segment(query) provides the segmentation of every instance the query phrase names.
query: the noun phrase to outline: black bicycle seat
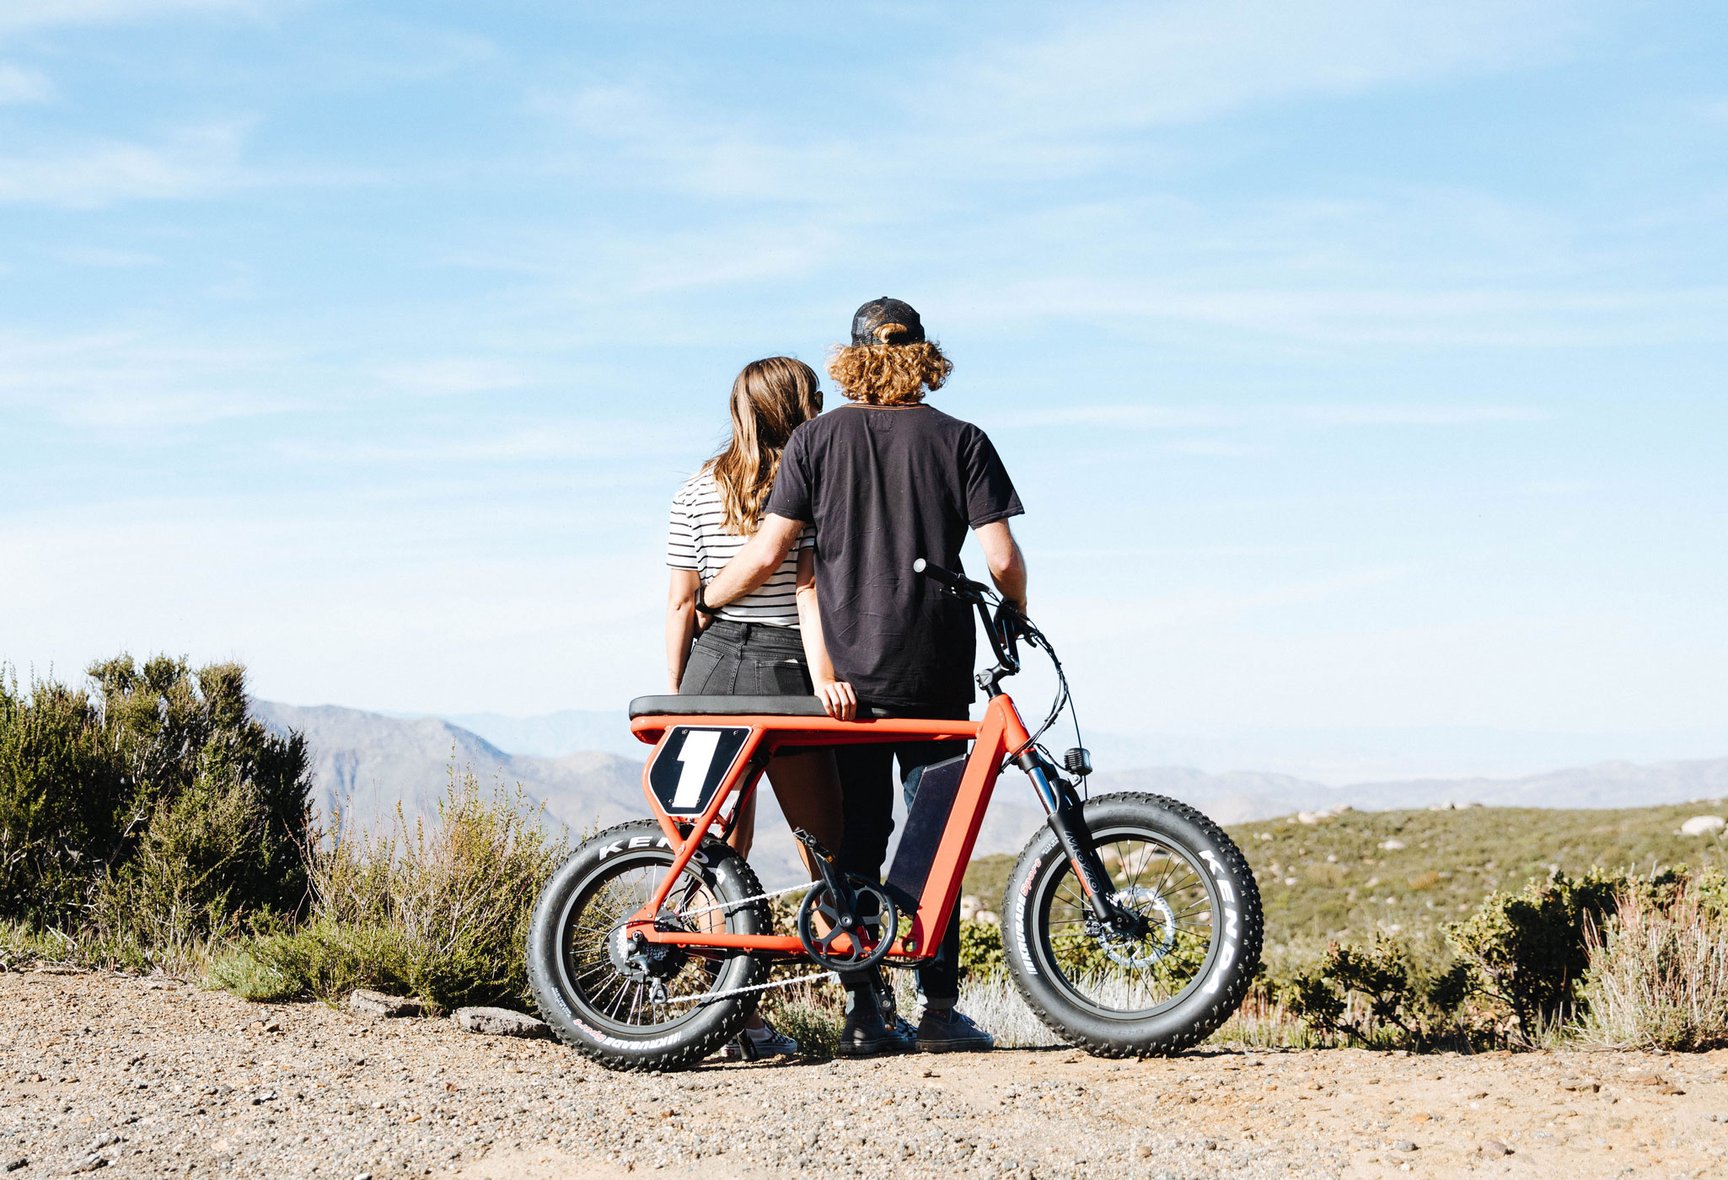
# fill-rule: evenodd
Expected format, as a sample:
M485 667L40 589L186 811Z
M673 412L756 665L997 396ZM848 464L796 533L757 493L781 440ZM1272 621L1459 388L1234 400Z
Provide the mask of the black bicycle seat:
M774 716L819 717L827 715L820 699L812 695L654 695L635 698L629 705L630 718L676 715L707 716ZM861 702L856 715L861 719L884 719L895 716L887 710Z
M647 716L686 715L706 716L711 715L739 716L758 715L781 716L827 716L822 703L816 696L792 695L652 695L635 698L630 704L629 714L632 719Z

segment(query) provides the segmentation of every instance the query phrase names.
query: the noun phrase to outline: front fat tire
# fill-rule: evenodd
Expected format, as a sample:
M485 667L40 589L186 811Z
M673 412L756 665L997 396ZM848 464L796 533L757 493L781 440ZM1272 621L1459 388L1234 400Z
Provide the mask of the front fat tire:
M551 877L535 905L527 945L528 981L539 1011L558 1038L607 1067L620 1070L676 1070L699 1062L737 1035L757 1004L756 992L679 1008L665 1021L634 1028L611 1018L602 987L573 984L568 951L573 930L580 926L583 913L602 909L601 891L628 874L638 883L662 878L674 856L657 823L643 819L609 828L581 844ZM683 880L699 879L705 906L719 905L725 932L752 935L772 932L772 917L764 901L743 901L762 893L752 868L726 844L708 837L691 863ZM712 980L683 973L704 971L702 959L693 955L678 977L706 992L722 992L753 986L765 980L767 967L746 951L718 952Z
M1003 940L1010 974L1024 999L1043 1022L1069 1042L1101 1057L1168 1055L1198 1043L1221 1026L1238 1007L1258 966L1263 936L1263 916L1257 887L1247 861L1226 834L1200 812L1175 800L1145 793L1117 793L1093 798L1084 804L1085 821L1102 849L1112 836L1163 848L1204 873L1200 885L1211 907L1210 939L1200 967L1182 990L1142 1009L1114 1010L1064 974L1052 949L1051 914L1059 893L1077 894L1073 872L1048 825L1037 831L1021 854L1009 882L1003 904Z

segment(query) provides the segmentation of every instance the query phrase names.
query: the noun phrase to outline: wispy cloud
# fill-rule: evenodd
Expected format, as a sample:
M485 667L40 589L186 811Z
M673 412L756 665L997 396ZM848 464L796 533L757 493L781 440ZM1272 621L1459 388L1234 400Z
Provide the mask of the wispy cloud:
M918 96L925 108L947 96L953 114L978 127L1072 135L1078 129L1102 131L1196 122L1266 102L1316 95L1348 95L1379 87L1497 68L1557 49L1576 35L1575 4L1468 0L1442 5L1364 5L1351 0L1258 0L1222 5L1202 0L1179 0L1175 3L1062 8L1057 28L1042 37L996 39L979 47Z
M683 429L660 429L637 422L595 420L573 422L550 421L507 432L448 434L383 442L337 443L284 441L275 448L283 456L300 461L339 465L388 463L406 465L447 464L506 464L528 462L586 460L637 462L660 454L688 458L689 442Z
M530 107L563 122L579 136L572 168L591 176L608 151L632 162L636 179L723 199L840 203L859 209L885 189L904 193L907 178L916 177L923 200L941 190L1018 180L1038 182L1094 170L1122 156L1121 133L1194 123L1293 98L1344 95L1496 69L1563 49L1577 34L1571 1L1465 0L1449 5L1362 5L1351 0L1260 0L1224 5L1197 0L1158 4L1110 4L1052 9L1046 29L1021 23L954 56L908 60L901 84L884 96L874 117L817 135L787 131L771 106L749 114L715 108L707 94L677 78L623 77L565 93L539 93ZM1139 140L1126 150L1143 159L1151 149Z
M39 204L82 208L97 207L131 199L172 199L215 195L255 183L240 167L240 152L250 130L250 121L236 120L181 129L155 144L100 141L46 151L0 157L0 202Z
M54 87L48 77L40 72L6 62L0 62L0 106L46 102L54 96Z
M208 14L249 14L261 12L268 6L265 0L8 0L0 9L0 34L71 25L133 24L169 16Z
M311 400L283 387L281 377L294 352L282 346L255 347L190 341L137 330L56 335L0 329L0 405L9 411L102 430L179 427L277 413L307 405Z
M160 256L142 251L114 249L80 244L74 244L57 251L57 258L71 265L99 269L126 270L160 265L163 260Z
M1060 276L999 288L986 298L967 300L964 313L969 319L994 321L1059 316L1095 322L1193 324L1250 330L1316 342L1363 344L1465 344L1522 347L1573 347L1681 341L1717 341L1728 337L1728 288L1711 286L1660 290L1476 289L1432 291L1389 289L1177 289L1124 279Z
M0 203L29 204L76 208L100 208L129 201L210 199L251 190L285 187L340 188L376 185L390 178L388 172L363 166L298 165L285 167L253 163L245 157L257 120L251 117L234 117L175 129L152 141L92 140L0 155Z
M387 386L417 396L453 396L515 389L534 384L545 376L540 370L520 362L492 357L454 356L386 366L379 370L378 376Z
M1156 431L1211 430L1280 427L1365 427L1388 426L1438 427L1535 422L1549 419L1549 413L1531 407L1442 403L1386 403L1364 404L1257 405L1226 409L1172 405L1108 404L1079 405L1006 412L993 420L1004 427L1034 428L1057 425L1087 425ZM1204 440L1182 440L1192 454L1230 454L1231 442L1217 440L1224 449L1207 451Z

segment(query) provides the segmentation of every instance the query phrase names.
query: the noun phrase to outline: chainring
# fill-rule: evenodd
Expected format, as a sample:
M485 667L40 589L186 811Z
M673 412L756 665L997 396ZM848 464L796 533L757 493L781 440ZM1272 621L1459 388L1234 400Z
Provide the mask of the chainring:
M867 883L853 886L854 906L850 912L843 910L826 883L818 883L807 894L798 912L797 932L806 954L817 964L835 971L855 971L873 966L886 956L898 929L898 911L892 899L879 887ZM827 933L818 933L816 920L819 916L827 925ZM845 943L844 949L834 949L843 938Z

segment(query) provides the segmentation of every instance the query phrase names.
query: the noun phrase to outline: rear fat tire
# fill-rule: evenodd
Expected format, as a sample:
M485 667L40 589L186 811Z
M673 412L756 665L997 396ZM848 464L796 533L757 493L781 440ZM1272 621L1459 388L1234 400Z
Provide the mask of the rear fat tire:
M759 993L669 1007L665 1021L637 1023L606 998L613 986L629 984L623 973L583 973L571 960L571 933L580 931L592 946L595 916L610 921L602 893L608 885L661 880L674 855L656 821L643 819L606 829L579 846L549 880L536 903L527 944L528 980L539 1011L559 1039L609 1068L624 1070L675 1070L701 1061L738 1034L756 1007ZM722 907L706 918L722 920L727 934L771 933L772 917L764 900L742 901L763 892L755 873L728 845L708 837L666 903L673 907L687 883L700 891L695 908ZM767 966L744 950L693 953L669 985L685 994L728 991L764 982Z
M1062 955L1052 950L1051 915L1079 892L1073 871L1049 827L1040 828L1021 854L1009 881L1002 909L1004 946L1010 974L1024 999L1043 1022L1068 1041L1098 1056L1117 1057L1175 1053L1208 1037L1237 1009L1258 966L1263 936L1263 916L1257 887L1247 861L1226 834L1203 814L1171 798L1141 793L1117 793L1093 798L1084 804L1084 817L1101 851L1115 838L1168 852L1171 864L1188 866L1196 879L1188 894L1210 908L1204 957L1195 974L1176 993L1134 1009L1102 1000L1062 972ZM1100 949L1095 939L1083 945Z

